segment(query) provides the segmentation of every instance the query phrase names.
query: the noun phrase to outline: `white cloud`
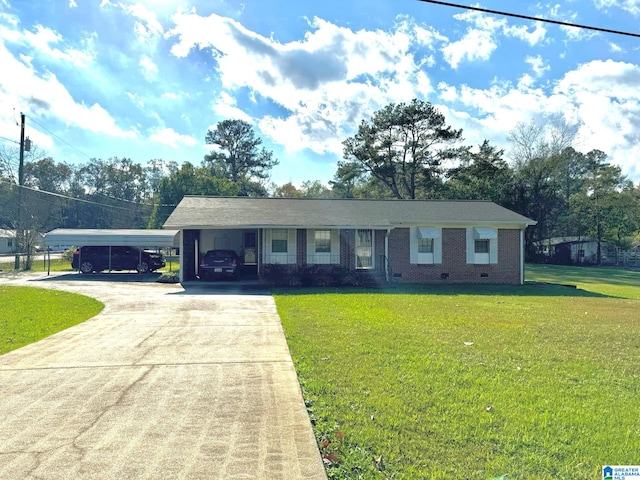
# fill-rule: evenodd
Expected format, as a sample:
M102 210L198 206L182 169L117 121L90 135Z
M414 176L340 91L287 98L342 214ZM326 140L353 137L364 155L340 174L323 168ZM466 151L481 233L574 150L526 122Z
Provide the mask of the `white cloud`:
M624 51L624 49L617 44L613 42L609 42L609 45L611 52L616 53L623 53Z
M568 26L560 26L560 29L565 32L566 36L569 41L582 42L599 35L599 33L595 31L577 27Z
M131 92L127 92L126 94L129 99L136 104L139 108L144 108L144 101L136 94Z
M602 9L609 9L613 7L619 8L632 14L636 16L640 15L640 0L594 0L594 4L597 8Z
M167 100L181 100L183 97L183 95L172 92L164 92L161 96L162 99Z
M151 58L144 54L140 59L139 64L142 68L143 74L148 81L152 81L156 77L158 72L158 68Z
M467 32L462 39L447 45L442 49L444 57L447 62L452 68L456 69L463 60L471 61L480 60L488 60L493 52L498 48L491 32L483 30L474 29Z
M240 88L248 88L251 94L269 99L283 107L286 112L284 117L266 116L258 122L259 128L276 142L293 151L307 148L319 153L331 152L341 154L342 147L337 138L344 138L354 130L361 119L366 117L385 104L428 95L433 89L427 76L420 69L433 62L433 51L444 38L432 30L419 26L401 17L390 32L365 30L354 31L317 18L309 23L309 30L302 40L281 43L253 32L234 20L213 14L207 17L191 14L178 14L173 17L176 26L166 35L177 40L170 50L177 58L187 57L193 48L210 49L218 65L218 71L223 88L231 93ZM240 114L235 104L219 99L213 107L219 113Z
M520 122L528 123L552 115L559 115L570 125L579 125L578 137L574 146L584 152L594 149L602 150L609 155L610 161L621 166L626 174L638 174L636 160L640 155L640 91L636 88L640 81L640 66L608 60L590 62L566 73L550 92L534 87L533 78L526 74L521 77L517 85L498 83L487 89L477 89L466 86L456 87L443 82L437 86L442 99L456 105L456 108L445 106L443 110L448 122L463 129L467 141L476 143L484 138L488 138L503 148L510 148L506 141L506 134Z
M540 77L546 72L550 70L550 65L546 64L540 55L534 56L528 56L525 58L525 62L530 65L536 77Z
M72 8L76 8L78 6L75 0L69 0L69 7Z
M134 25L134 31L139 41L144 42L148 42L163 35L164 29L159 21L155 12L151 10L141 3L137 3L130 5L123 3L118 3L119 7L128 14L137 19Z
M541 43L545 40L547 31L542 22L536 22L532 31L530 31L528 26L523 25L517 26L508 26L504 27L503 31L505 35L525 41L532 47Z
M56 118L71 125L97 133L120 138L133 138L137 133L133 130L125 130L118 126L114 118L100 105L96 103L89 105L76 102L69 92L55 74L47 72L38 76L29 62L16 59L7 48L4 43L0 42L0 63L6 71L10 71L11 75L3 76L0 92L0 104L7 105L15 105L17 109L22 110L48 118ZM48 29L41 29L30 38L29 45L40 45L44 48L52 41L57 39L58 35ZM7 38L7 32L0 29L0 38ZM13 31L15 38L24 41L24 37ZM31 57L21 56L25 60Z
M237 107L235 98L228 93L223 91L215 101L213 105L213 111L220 117L228 119L237 119L246 121L252 123L253 119L246 113Z
M456 69L462 61L487 61L498 47L497 36L501 34L505 36L519 39L526 42L532 47L540 43L546 38L546 30L541 22L536 22L532 30L526 25L509 25L507 20L475 11L469 11L454 15L455 19L466 22L472 25L460 40L454 41L441 48L445 59L452 68Z
M192 147L198 144L198 142L193 136L181 134L170 128L159 128L153 130L150 136L151 141L167 145L174 148L177 148L182 145Z
M9 35L5 36L3 31L2 37L11 39L16 42L27 46L33 49L35 54L40 55L58 61L72 64L79 67L86 67L93 63L96 54L93 48L93 42L94 38L91 34L85 38L83 42L86 48L82 50L73 48L66 46L61 49L53 46L64 43L62 36L57 32L41 25L36 25L35 32L27 31L21 33L16 30Z

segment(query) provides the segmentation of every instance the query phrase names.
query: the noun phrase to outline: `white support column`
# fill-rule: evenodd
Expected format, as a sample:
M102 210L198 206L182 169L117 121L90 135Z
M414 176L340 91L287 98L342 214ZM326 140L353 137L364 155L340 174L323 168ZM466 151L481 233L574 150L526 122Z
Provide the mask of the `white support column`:
M520 253L519 251L520 257L520 285L524 285L524 233L525 229L520 229Z
M197 238L196 240L195 238L194 257L194 263L195 275L197 278L199 267L199 238Z
M385 276L388 283L390 281L389 272L389 235L391 230L392 229L388 228L385 235L385 266L384 264L385 272Z
M180 230L179 233L180 236L179 241L180 257L179 255L180 263L179 276L179 280L181 284L184 282L184 269L185 271L184 264L184 258L185 260L184 253L184 230Z

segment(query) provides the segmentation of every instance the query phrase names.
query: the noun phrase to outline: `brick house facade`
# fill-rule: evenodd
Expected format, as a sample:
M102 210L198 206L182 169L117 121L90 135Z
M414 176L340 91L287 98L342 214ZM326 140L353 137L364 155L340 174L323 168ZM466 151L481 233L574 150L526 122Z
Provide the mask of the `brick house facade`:
M182 232L183 265L198 265L198 256L209 249L231 248L254 265L259 278L269 271L288 272L329 272L380 278L394 283L454 283L521 284L524 280L523 240L525 228L536 222L491 202L459 201L340 200L227 197L185 197L165 223L165 228L179 228ZM181 281L197 278L196 268L181 269Z

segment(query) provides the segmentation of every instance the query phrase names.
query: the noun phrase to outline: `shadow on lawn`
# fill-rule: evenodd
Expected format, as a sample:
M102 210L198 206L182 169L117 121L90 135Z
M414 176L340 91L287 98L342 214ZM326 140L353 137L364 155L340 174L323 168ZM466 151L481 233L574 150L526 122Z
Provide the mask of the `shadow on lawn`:
M588 291L577 288L573 285L567 285L539 282L525 282L525 285L444 285L424 284L394 285L389 287L379 288L352 287L346 288L279 288L273 290L273 294L287 296L329 293L360 294L390 294L443 295L449 296L462 295L489 296L579 297L608 298L622 298Z

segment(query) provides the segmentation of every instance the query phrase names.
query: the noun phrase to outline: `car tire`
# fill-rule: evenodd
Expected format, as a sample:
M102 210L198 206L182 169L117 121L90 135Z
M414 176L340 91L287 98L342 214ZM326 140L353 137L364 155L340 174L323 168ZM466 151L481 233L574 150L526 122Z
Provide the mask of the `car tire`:
M81 273L86 274L92 273L94 269L92 263L87 261L83 261L80 265L79 269Z
M136 271L141 274L148 273L150 270L148 263L144 261L143 261L139 263L136 268Z

